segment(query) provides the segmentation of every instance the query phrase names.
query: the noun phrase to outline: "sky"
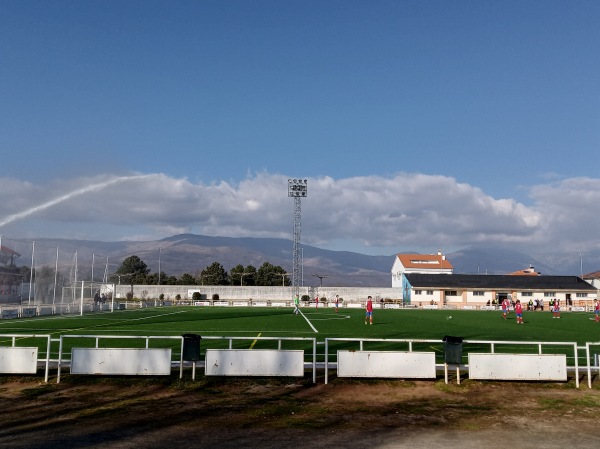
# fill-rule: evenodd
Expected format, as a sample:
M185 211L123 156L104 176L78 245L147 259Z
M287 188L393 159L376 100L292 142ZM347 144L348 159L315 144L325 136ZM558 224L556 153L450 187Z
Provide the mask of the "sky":
M302 244L383 256L406 251L450 251L474 245L501 244L552 257L575 260L600 254L600 229L597 210L600 203L600 1L488 1L222 0L216 1L0 0L0 234L6 238L71 238L107 241L162 239L182 232L216 236L293 238L293 199L288 197L287 179L308 179L308 196L302 200Z

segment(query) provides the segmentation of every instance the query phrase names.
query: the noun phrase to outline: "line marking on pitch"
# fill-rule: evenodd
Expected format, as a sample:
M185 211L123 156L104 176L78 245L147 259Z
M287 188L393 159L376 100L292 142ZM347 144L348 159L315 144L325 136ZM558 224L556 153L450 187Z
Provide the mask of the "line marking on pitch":
M118 323L127 323L135 321L139 321L156 318L158 317L178 314L186 312L184 311L177 311L173 312L161 314L157 314L150 316L138 318L126 319L117 319L104 323L94 325L90 326L84 326L77 328L71 328L57 329L53 332L50 332L50 336L51 335L59 334L65 332L72 332L85 330L90 329L96 329L102 327L107 327L115 325Z
M253 348L257 342L257 340L262 334L260 331L257 336L257 339L253 340L252 344L251 344L249 349L253 349Z
M313 330L315 333L319 333L319 332L313 325L309 319L304 315L300 309L298 309L300 313L302 316Z

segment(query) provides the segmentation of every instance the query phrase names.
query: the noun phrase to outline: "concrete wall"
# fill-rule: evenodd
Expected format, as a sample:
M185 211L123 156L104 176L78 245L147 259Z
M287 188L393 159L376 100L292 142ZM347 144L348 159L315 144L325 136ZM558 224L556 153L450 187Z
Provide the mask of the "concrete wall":
M146 299L158 299L160 294L164 294L164 300L173 300L178 293L182 299L191 299L192 292L199 292L202 299L212 299L214 294L219 295L219 300L292 300L292 287L264 287L242 286L208 286L134 285L133 294L135 298ZM375 300L383 299L402 300L402 288L362 287L300 287L300 296L309 295L313 300L317 293L320 299L324 297L328 300L333 300L335 295L339 295L346 302L364 302L369 294ZM115 299L124 299L132 287L128 285L117 285Z

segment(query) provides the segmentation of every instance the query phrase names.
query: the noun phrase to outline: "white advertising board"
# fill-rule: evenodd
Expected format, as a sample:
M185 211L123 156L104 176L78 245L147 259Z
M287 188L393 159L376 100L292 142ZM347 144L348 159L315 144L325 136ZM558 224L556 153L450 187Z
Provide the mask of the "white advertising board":
M94 374L117 375L169 375L171 372L171 349L162 348L150 349L126 348L72 348L71 363L71 374Z
M469 379L486 380L500 380L563 381L567 381L566 355L506 354L486 354L468 353Z
M0 373L25 374L35 374L37 370L38 347L0 347Z
M258 350L254 349L238 350L225 350L207 349L205 357L205 375L210 376L281 376L302 377L304 374L304 351L300 350Z
M406 352L384 351L338 351L337 356L337 377L405 378L436 378L435 353L431 352Z

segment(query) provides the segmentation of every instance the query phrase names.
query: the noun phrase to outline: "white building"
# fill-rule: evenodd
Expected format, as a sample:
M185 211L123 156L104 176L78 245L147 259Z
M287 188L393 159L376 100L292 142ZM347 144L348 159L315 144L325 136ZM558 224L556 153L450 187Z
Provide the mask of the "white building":
M437 254L397 254L392 269L392 288L402 288L402 278L403 274L417 273L424 274L453 274L453 266L439 250Z
M584 275L583 278L585 281L589 283L596 288L600 290L600 271L596 271L596 272L589 273Z
M450 306L461 308L465 306L480 306L500 303L503 299L520 300L524 307L531 300L543 301L548 306L556 298L565 306L589 307L598 295L598 290L587 282L576 276L553 276L493 275L477 275L455 274L444 276L439 276L413 273L404 275L403 298L404 302L419 306L430 304L435 304L441 307Z

